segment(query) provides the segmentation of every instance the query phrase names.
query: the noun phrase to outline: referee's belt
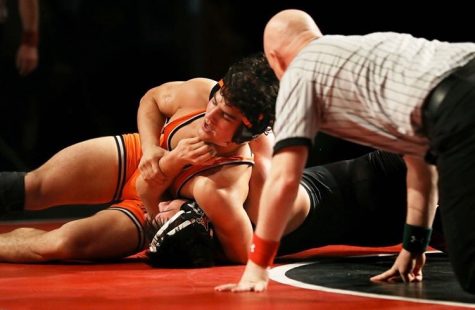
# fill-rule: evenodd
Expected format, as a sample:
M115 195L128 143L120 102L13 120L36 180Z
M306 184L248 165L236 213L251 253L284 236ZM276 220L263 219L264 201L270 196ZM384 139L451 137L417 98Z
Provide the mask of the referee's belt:
M455 70L435 86L426 98L422 108L423 128L426 135L430 136L434 124L437 118L437 114L441 104L445 102L448 97L449 92L453 89L455 85L463 79L475 82L475 58L474 58L463 66Z

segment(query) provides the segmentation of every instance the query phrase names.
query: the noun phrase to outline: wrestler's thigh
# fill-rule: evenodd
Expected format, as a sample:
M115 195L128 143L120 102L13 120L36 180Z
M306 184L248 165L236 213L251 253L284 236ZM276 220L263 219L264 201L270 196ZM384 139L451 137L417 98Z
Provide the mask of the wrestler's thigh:
M137 227L128 216L121 212L116 210L104 210L90 217L69 222L56 230L50 232L44 237L45 246L38 250L43 251L50 245L55 245L51 251L49 259L99 260L122 258L138 252L138 234Z
M110 136L93 139L78 143L68 147L62 150L56 154L42 166L34 171L28 174L25 181L27 193L27 203L47 205L88 203L100 203L107 202L111 200L116 188L118 176L118 152L114 137Z

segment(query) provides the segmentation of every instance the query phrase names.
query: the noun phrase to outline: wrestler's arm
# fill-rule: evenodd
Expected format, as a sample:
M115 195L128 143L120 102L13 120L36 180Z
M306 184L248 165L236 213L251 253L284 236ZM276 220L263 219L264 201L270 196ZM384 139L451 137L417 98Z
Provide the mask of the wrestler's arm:
M176 110L173 98L177 88L184 82L170 82L151 89L141 98L137 114L137 123L140 136L142 151L142 157L139 167L143 176L147 179L154 177L158 170L158 160L164 155L166 151L160 147L160 134L167 116L173 115Z
M255 164L252 168L251 178L249 182L249 193L246 202L246 210L253 223L257 222L258 211L259 205L259 201L264 183L269 175L275 138L272 132L267 133L269 134L262 134L257 138L249 142Z
M186 165L194 165L199 164L211 159L215 154L213 146L202 141L197 137L194 137L181 140L173 150L164 154L158 161L158 167L159 171L158 176L152 179L146 180L141 176L137 177L136 188L141 200L147 212L151 217L155 217L158 212L158 204L161 200L161 196L167 189L175 178Z
M141 98L137 114L137 122L143 155L139 167L145 179L150 179L156 176L159 172L158 165L158 160L167 152L160 145L160 141L161 131L164 125L166 118L170 118L180 109L185 108L198 110L206 108L209 92L216 81L203 78L197 78L186 81L178 81L165 83L157 87L151 89Z
M257 139L250 142L251 149L254 155L254 160L255 164L252 171L251 179L249 183L249 194L246 203L246 211L251 220L252 223L257 223L259 207L259 202L265 180L270 176L270 171L275 138L272 132L267 135L262 135ZM285 230L284 231L284 236L298 228L304 221L310 209L310 199L307 192L301 184L298 190L297 196L292 206Z
M158 160L167 152L160 145L161 132L166 119L172 117L180 108L192 108L201 109L206 107L207 101L205 97L207 93L214 81L202 78L198 78L185 81L180 81L168 82L151 89L141 98L137 114L137 123L140 136L142 151L143 154L141 159L140 168L141 172L146 179L152 178L159 172L158 167Z
M272 164L269 178L266 180L259 205L259 217L255 233L259 237L267 241L279 241L283 234L295 201L297 197L300 184L300 180L308 154L308 150L306 146L293 146L280 150L272 159ZM249 259L244 272L238 284L227 284L216 287L217 291L232 291L236 292L247 291L262 291L266 289L268 280L267 268L258 265Z
M406 155L404 158L407 168L407 212L406 223L413 226L427 228L431 228L435 217L438 197L437 186L436 186L438 176L435 167L426 164L422 158ZM424 253L411 253L405 249L402 249L397 258L393 266L385 272L370 279L373 281L393 281L401 278L405 282L419 281L422 280L422 269L425 262L425 257Z
M246 243L236 237L248 235L249 229L248 219L244 219L241 205L237 206L233 206L230 208L240 208L236 211L233 209L229 212L220 213L213 209L213 205L220 205L229 204L225 201L232 198L233 183L234 177L243 175L241 171L235 171L236 169L243 170L241 169L250 170L245 166L237 166L224 173L232 173L232 180L226 175L222 176L224 171L221 169L217 175L224 177L224 182L215 175L210 179L207 177L199 177L195 183L198 189L194 190L199 198L194 197L198 201L204 201L205 205L200 205L210 218L217 229L216 232L229 259L236 262L244 262L246 258L240 259L243 255L247 255ZM249 142L252 151L255 164L252 168L251 178L248 187L246 183L247 177L241 180L239 180L237 185L239 197L249 189L249 193L246 202L246 211L252 213L255 220L257 217L258 203L263 184L270 171L270 162L272 158L272 148L274 141L274 136L271 131L268 135L261 135L256 139ZM231 219L236 223L234 229L230 224ZM226 226L220 225L222 217ZM224 189L217 188L216 184L220 184ZM242 186L245 186L244 190L238 189ZM189 193L190 198L195 194ZM182 191L186 193L187 187ZM241 229L245 232L240 233ZM226 183L230 185L224 185Z
M162 129L166 119L171 117L180 109L186 108L192 110L202 109L206 107L208 100L208 94L215 82L211 80L202 78L196 78L184 82L180 81L166 83L151 89L142 97L137 115L137 120L143 154L139 166L141 174L138 179L136 184L137 190L147 209L152 217L158 212L157 204L162 194L176 175L183 167L186 162L179 158L177 161L177 156L184 153L174 153L160 165L160 161L168 152L160 147L160 137ZM167 172L162 171L161 169L167 170ZM198 152L203 151L200 148Z
M247 261L247 252L249 248L252 234L252 225L243 207L243 205L248 193L248 184L251 171L250 167L246 165L224 166L218 172L211 175L201 175L194 178L190 183L188 194L186 188L183 194L192 196L203 210L212 223L217 237L223 249L225 255L231 262L244 263Z

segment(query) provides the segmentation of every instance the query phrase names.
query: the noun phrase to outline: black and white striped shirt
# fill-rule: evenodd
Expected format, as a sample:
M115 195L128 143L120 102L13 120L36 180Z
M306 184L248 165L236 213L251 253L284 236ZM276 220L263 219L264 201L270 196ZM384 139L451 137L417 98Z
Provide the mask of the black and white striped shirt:
M394 152L424 156L428 147L427 139L422 135L421 107L430 90L439 82L456 68L465 64L475 56L475 43L451 43L415 38L411 35L388 32L357 36L326 35L312 42L304 48L289 66L280 83L280 89L276 105L276 120L274 127L276 138L275 151L283 147L294 145L311 144L315 135L319 130L351 141Z

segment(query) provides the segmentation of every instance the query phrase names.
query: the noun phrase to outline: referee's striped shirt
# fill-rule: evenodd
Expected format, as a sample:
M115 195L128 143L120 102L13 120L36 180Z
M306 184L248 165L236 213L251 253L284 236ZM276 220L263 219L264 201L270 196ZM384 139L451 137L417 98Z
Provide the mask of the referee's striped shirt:
M304 48L289 66L280 83L280 89L276 105L276 120L274 127L276 138L275 151L287 146L307 144L310 146L318 130L355 142L390 151L423 156L426 152L428 147L427 139L420 133L422 128L421 107L427 95L434 86L456 68L465 64L475 56L475 43L451 43L415 38L411 35L388 32L357 36L326 35L312 42Z

